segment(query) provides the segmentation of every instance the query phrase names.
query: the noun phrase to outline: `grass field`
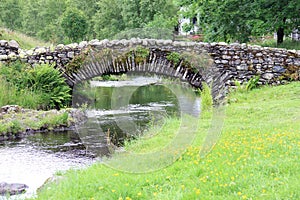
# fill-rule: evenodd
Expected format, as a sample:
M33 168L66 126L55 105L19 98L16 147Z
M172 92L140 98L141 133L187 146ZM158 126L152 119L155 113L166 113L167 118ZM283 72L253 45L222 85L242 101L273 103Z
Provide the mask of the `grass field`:
M283 43L278 45L276 40L269 36L267 39L258 39L251 42L250 41L250 45L257 45L265 47L282 48L289 49L293 49L300 50L300 41L296 41L292 40L289 38L284 39Z
M71 170L65 173L59 173L58 176L64 176L58 183L50 184L38 193L37 199L85 199L89 200L116 199L173 199L276 199L300 199L300 166L299 162L300 154L300 82L283 86L269 87L269 86L247 92L232 93L229 98L229 103L226 107L226 117L221 137L214 149L206 157L201 158L199 154L203 138L200 134L186 151L173 165L151 173L128 173L115 170L102 164L95 164L83 170ZM160 148L172 135L172 131L176 132L179 123L178 119L167 119L163 127L151 137L143 137L136 141L127 143L125 148L129 151L143 152L153 148ZM206 132L210 125L211 113L205 113L200 117L198 133Z
M12 31L5 28L1 28L0 26L0 40L5 40L9 41L12 40L16 40L19 44L22 49L29 49L37 47L50 46L50 43L47 43L42 41L18 32L16 31Z

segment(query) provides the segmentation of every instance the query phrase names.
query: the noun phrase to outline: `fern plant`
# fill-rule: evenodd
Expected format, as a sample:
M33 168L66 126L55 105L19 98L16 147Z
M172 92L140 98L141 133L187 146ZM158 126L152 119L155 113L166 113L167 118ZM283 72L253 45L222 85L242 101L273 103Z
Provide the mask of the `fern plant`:
M246 90L249 90L247 91L254 89L258 86L258 84L260 77L259 76L255 76L253 77L247 82L246 86Z
M34 90L39 91L45 94L44 97L44 101L47 105L46 108L56 108L58 109L63 107L68 104L71 99L70 91L71 91L70 87L67 85L64 79L59 71L53 67L45 64L41 65L39 65L30 70L28 76L29 74L28 81L28 86Z

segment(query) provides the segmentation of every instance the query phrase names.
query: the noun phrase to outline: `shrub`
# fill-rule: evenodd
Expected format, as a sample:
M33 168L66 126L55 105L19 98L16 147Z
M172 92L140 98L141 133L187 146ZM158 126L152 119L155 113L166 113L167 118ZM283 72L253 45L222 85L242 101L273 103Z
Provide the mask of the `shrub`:
M44 101L48 103L48 108L56 108L58 109L63 107L68 104L71 99L70 91L71 89L66 83L60 72L56 69L55 70L52 66L46 65L38 65L31 70L29 71L28 86L29 87L37 91L40 91L45 94L44 98Z
M178 65L180 61L182 58L180 54L176 52L172 52L170 53L166 56L167 60L172 62L174 65Z
M66 106L70 102L71 98L70 92L71 90L67 84L59 71L53 67L45 64L32 67L30 65L24 64L20 62L15 62L8 65L0 66L0 90L1 94L0 97L0 101L1 105L12 104L17 104L24 107L35 109L49 109L54 108L58 109Z
M249 91L254 89L258 87L258 83L260 78L259 76L254 76L247 82L242 84L238 81L235 81L236 91L243 92Z

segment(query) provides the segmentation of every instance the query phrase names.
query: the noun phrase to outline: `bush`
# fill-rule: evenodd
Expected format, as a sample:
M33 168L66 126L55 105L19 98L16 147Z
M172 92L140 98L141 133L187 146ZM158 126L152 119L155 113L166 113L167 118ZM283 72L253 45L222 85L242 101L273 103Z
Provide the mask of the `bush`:
M68 104L71 99L70 91L71 89L66 83L60 72L56 69L55 70L52 66L46 65L38 65L31 70L29 71L28 86L30 88L31 88L36 91L39 91L45 94L44 102L47 102L47 107L50 108L56 108L58 109L63 107Z
M70 92L71 90L67 84L59 71L51 66L45 64L32 67L30 65L24 64L20 62L16 62L8 65L0 66L0 77L2 77L0 81L0 101L1 105L12 104L17 104L24 107L35 109L50 109L54 108L58 109L63 107L69 104L71 97Z

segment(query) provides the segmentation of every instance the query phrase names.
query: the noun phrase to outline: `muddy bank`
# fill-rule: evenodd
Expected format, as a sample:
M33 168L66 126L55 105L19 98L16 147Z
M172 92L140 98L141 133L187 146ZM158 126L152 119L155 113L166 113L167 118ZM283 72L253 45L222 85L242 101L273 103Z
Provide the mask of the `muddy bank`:
M75 124L78 124L86 120L85 112L79 109L75 109L71 108L59 110L39 111L37 110L25 109L17 105L8 105L0 108L0 141L21 138L27 135L32 134L36 132L44 132L56 130L69 130L74 128Z

